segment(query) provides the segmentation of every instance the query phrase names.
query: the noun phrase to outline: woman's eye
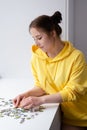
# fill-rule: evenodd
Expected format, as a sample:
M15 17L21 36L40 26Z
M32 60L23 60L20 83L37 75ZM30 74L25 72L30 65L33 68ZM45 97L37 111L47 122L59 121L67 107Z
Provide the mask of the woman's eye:
M43 37L39 37L38 40L41 40L42 38Z
M34 38L33 37L34 41L41 40L43 38L41 37L37 37L39 38Z

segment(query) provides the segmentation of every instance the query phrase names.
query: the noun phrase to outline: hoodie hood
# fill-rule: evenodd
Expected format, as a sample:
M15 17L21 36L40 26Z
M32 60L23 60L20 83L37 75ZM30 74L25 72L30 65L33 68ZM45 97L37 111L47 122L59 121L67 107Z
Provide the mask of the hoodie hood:
M64 59L66 57L72 53L75 48L73 47L72 43L71 43L68 41L63 41L64 45L64 47L61 51L57 56L53 58L49 58L46 54L46 53L41 50L40 48L35 45L32 46L32 52L34 56L39 58L43 60L49 60L49 62L52 62Z

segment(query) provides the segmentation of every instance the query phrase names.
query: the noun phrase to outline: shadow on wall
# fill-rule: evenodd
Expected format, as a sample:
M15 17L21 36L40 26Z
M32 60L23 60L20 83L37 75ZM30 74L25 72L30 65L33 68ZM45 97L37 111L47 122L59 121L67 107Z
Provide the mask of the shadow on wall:
M0 76L0 80L2 78L1 74Z

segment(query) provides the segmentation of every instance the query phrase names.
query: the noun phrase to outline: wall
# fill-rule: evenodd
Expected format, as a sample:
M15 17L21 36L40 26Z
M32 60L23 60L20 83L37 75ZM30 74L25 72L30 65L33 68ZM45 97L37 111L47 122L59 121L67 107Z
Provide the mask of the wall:
M86 57L87 60L87 0L75 0L75 4L74 11L75 11L74 16L74 25L75 23L74 30L74 41L75 45L78 49L82 50Z
M29 35L28 28L29 24L31 21L32 20L39 15L44 14L51 15L57 10L61 11L62 13L63 21L61 25L63 29L62 39L66 39L67 35L66 30L67 30L66 21L66 4L67 0L37 0L39 1L31 0L0 0L0 75L4 78L29 78L31 77L30 64L31 50L31 46L33 42L31 36Z
M68 5L67 3L68 6L67 11L68 17L67 15L68 19L67 17L68 21L67 19L68 29L68 36L67 34L68 38L66 38L74 44L74 15L75 11L74 13L75 0L68 0Z

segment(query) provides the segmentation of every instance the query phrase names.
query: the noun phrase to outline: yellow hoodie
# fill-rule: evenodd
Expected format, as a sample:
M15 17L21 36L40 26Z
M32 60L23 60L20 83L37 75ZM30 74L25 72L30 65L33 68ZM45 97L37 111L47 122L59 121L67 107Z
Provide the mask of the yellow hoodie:
M32 60L31 58L32 71L35 81L35 86L41 87L45 92L49 94L53 94L59 92L61 94L63 101L61 104L61 108L63 112L63 121L68 124L72 125L81 126L87 126L87 65L84 56L82 52L74 48L72 44L70 42L66 41L64 41L65 46L64 47L60 53L54 58L49 58L41 49L34 45L32 47Z

